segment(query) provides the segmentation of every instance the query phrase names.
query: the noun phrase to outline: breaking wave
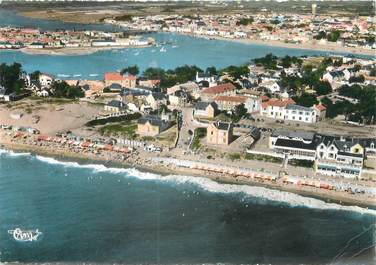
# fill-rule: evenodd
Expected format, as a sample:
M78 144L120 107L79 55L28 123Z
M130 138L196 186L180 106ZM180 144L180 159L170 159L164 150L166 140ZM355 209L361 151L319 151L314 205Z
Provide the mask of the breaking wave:
M197 186L203 190L211 193L234 194L242 194L249 198L253 197L262 199L266 201L277 202L282 202L292 207L304 207L325 210L336 210L357 212L363 214L367 214L376 215L376 210L368 209L356 206L346 206L333 203L328 203L324 201L299 195L294 193L255 186L219 183L209 178L178 175L170 175L164 176L159 174L148 172L143 172L135 168L119 168L109 167L99 164L80 164L76 162L66 162L60 161L54 158L37 155L34 157L40 161L45 163L67 167L82 168L90 169L94 172L109 172L115 174L124 174L124 176L136 178L142 180L156 180L180 185L183 184L189 184ZM29 155L31 153L17 153L0 149L0 154L5 153L10 156Z
M11 150L4 149L0 149L0 155L5 155L13 157L26 156L32 155L30 154L32 153L24 152L15 152Z

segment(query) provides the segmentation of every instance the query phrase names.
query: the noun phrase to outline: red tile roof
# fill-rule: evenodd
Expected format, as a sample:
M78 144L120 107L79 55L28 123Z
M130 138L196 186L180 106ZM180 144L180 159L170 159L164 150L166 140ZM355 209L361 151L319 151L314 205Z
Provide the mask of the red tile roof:
M268 106L285 107L289 105L295 104L295 101L291 99L288 99L282 100L275 98L273 98L269 100L262 104L262 105L264 109L267 105Z
M232 102L241 103L245 103L248 97L244 96L216 96L214 99L214 101L223 101Z
M223 84L207 88L202 91L202 93L211 94L220 94L229 91L235 90L236 87L231 83L226 83L224 84Z
M315 104L315 108L321 111L327 110L326 109L326 107L324 105L320 104L316 105Z
M109 73L105 73L105 80L108 81L123 81L128 79L129 80L136 80L136 76L131 75L125 76L124 76L117 72L107 72Z

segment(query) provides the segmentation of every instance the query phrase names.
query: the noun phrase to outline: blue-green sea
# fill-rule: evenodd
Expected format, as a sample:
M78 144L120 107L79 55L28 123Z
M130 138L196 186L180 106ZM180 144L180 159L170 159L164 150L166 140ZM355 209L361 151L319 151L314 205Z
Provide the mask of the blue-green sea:
M374 243L375 227L375 212L355 207L340 206L284 192L274 191L259 187L251 187L222 184L203 178L171 175L163 177L157 174L122 168L107 168L101 165L66 162L54 158L2 151L0 157L0 261L41 262L81 262L158 263L163 264L186 263L214 263L221 262L236 263L295 264L299 263L320 264L333 261L337 264L365 262L372 265L374 249L369 247ZM15 228L38 229L43 233L35 242L18 242L7 231ZM351 257L359 252L361 257Z
M26 262L30 263L63 262L74 262L152 264L195 264L199 263L266 264L375 264L375 211L357 207L343 206L297 195L258 187L222 184L203 178L171 175L164 176L131 168L117 168L95 164L89 161L66 161L61 158L49 158L36 155L0 150L0 262ZM243 44L226 41L216 41L161 33L152 35L159 41L171 43L165 45L166 52L160 52L160 48L132 49L99 52L91 55L69 56L28 55L17 51L0 51L0 63L21 62L26 71L39 70L53 74L61 78L82 78L93 79L102 78L103 72L118 70L125 66L136 64L143 70L148 67L172 68L183 64L196 65L203 68L214 65L219 68L232 64L241 64L271 52L277 55L318 55L322 52ZM0 26L38 27L42 29L75 28L84 29L87 25L30 19L0 9ZM38 229L42 233L35 242L17 242L8 231L17 228L28 230ZM89 27L95 29L114 30L101 24Z

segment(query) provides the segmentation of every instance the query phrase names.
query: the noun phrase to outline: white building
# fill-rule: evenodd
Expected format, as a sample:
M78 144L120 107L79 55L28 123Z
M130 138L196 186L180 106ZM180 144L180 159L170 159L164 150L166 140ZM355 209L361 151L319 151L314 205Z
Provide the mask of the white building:
M298 105L288 105L285 109L285 111L284 120L293 121L303 122L308 123L313 123L317 122L317 115L316 110L312 107L310 107L310 108Z
M39 76L39 82L42 87L49 87L52 83L54 81L54 77L53 77L50 75L41 73Z
M216 86L217 84L217 76L211 75L204 73L202 73L196 72L196 82L199 83L204 81L208 82L209 86L209 87Z
M316 165L315 166L316 172L324 175L344 177L347 178L356 178L361 176L364 158L364 148L359 142L352 139L336 138L327 136L323 136L321 140L316 149L317 157Z
M261 103L260 115L270 118L287 121L292 121L308 123L314 123L325 118L325 108L322 104L311 107L306 107L298 105L291 99L277 99L273 98L269 100Z

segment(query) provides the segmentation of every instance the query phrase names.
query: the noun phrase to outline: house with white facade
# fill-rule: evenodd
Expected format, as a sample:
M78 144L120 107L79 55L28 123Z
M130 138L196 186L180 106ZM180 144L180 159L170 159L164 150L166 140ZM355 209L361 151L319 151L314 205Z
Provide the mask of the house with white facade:
M295 121L309 123L315 123L317 120L316 111L314 108L310 107L306 107L294 104L286 106L284 120L291 121Z
M49 87L52 83L54 81L54 77L51 75L46 74L42 73L39 76L39 82L42 87Z
M314 123L325 118L326 112L326 107L320 104L312 107L306 107L295 104L294 100L288 98L286 99L279 99L274 98L267 100L263 101L261 104L260 115L270 118L287 121L293 121L307 123Z
M343 69L345 70L338 70L326 72L322 77L322 80L325 81L329 82L333 90L334 90L338 88L350 79L351 76L351 72L347 69Z
M262 81L259 85L260 87L264 87L271 93L277 93L281 91L281 88L277 82L272 80L265 80L267 81Z
M316 148L317 158L316 162L315 167L316 172L324 175L345 177L346 178L357 178L361 176L364 158L364 149L362 145L357 140L351 139L346 139L342 137L338 138L339 137L322 136L319 143Z
M292 105L295 104L295 101L291 99L282 99L272 98L267 101L263 102L262 101L260 112L261 115L266 117L275 119L284 120L285 116L285 109L288 105Z
M211 75L206 73L200 72L196 72L196 77L195 81L198 83L200 83L204 81L208 82L209 86L209 87L216 86L217 84L218 77L214 75Z

